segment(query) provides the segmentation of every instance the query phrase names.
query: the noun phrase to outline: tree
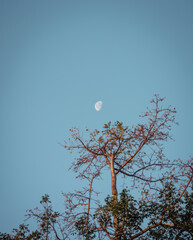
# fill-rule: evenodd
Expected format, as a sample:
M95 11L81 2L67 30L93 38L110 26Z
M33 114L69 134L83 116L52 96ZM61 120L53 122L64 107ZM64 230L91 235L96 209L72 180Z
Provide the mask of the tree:
M98 232L102 231L110 239L120 239L120 212L116 210L120 202L118 199L118 191L117 180L118 174L128 178L130 183L130 189L136 188L140 190L142 199L138 199L139 203L144 201L148 204L158 201L161 192L166 183L170 186L175 183L177 185L176 192L176 199L171 205L162 209L158 216L151 221L152 224L145 228L135 229L130 233L130 240L139 237L153 231L152 229L162 225L165 220L164 215L178 205L180 200L192 181L193 168L192 159L188 161L174 160L167 159L163 152L164 148L163 143L172 138L170 131L173 124L177 124L175 121L175 116L176 110L170 106L166 107L161 106L164 99L156 95L152 101L153 108L147 110L141 117L145 120L143 124L139 124L130 128L117 121L114 125L110 123L104 125L102 133L97 130L91 132L86 128L87 133L86 140L77 128L70 129L71 135L70 141L63 146L70 151L78 150L78 157L72 164L71 169L77 174L77 178L84 179L84 178L91 179L92 175L98 178L102 175L104 169L108 169L111 174L111 191L112 193L110 206L112 221L106 223L97 227L97 223L89 211L85 212L87 218L86 223L81 226L86 230L89 222L93 222L93 228ZM80 195L85 197L86 190L83 196L83 193L79 194L79 203L74 205L76 207L83 200ZM104 208L99 207L96 212L103 212ZM85 239L89 239L89 234L87 234ZM90 207L90 198L88 198L89 202ZM92 194L89 191L89 196ZM123 229L121 233L123 236ZM127 236L125 239L129 239Z
M172 139L171 132L171 128L175 123L175 116L176 110L170 106L166 107L162 106L164 99L156 95L150 103L154 106L140 116L144 122L132 127L125 126L120 122L111 123L105 124L101 132L97 130L92 131L86 130L84 136L77 127L70 129L71 137L63 146L67 150L78 153L78 157L73 161L70 169L75 172L77 178L84 182L88 182L82 189L73 193L64 194L65 202L65 210L64 214L47 214L45 219L41 214L30 211L29 217L34 217L44 224L44 228L40 232L44 234L45 239L49 239L49 234L54 233L55 239L66 239L73 235L80 239L160 239L160 235L164 239L190 239L193 235L192 229L193 225L193 196L190 192L193 175L193 165L192 158L186 161L168 159L164 153L164 144L168 139ZM105 199L105 206L100 203L98 195L93 186L94 182L102 177L105 171L109 171L111 178L111 195ZM125 177L128 189L121 189L117 182L119 176ZM61 231L59 236L55 227L56 223L63 227L57 228ZM138 191L137 200L131 194L132 191Z
M40 202L42 210L37 207L34 210L30 209L26 211L26 220L30 218L36 219L35 220L37 224L37 230L30 232L28 225L29 224L21 224L18 229L13 229L13 234L4 234L0 233L0 239L10 240L11 239L18 240L23 239L21 240L27 239L25 240L46 239L68 239L63 226L64 221L64 217L63 214L53 210L49 195L45 194Z

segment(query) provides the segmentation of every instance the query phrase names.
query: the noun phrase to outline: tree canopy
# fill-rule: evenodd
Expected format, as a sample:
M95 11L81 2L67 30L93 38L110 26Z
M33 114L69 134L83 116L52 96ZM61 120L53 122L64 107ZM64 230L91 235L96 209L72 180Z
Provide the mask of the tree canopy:
M83 188L71 193L64 193L64 198L65 208L63 213L53 211L51 203L48 195L42 197L42 210L36 209L27 211L27 217L36 219L39 228L34 232L30 233L27 225L22 225L13 235L5 234L0 235L4 239L21 239L24 235L29 237L25 239L72 239L94 239L189 239L193 238L193 195L192 191L193 187L192 181L193 175L193 163L192 158L186 160L176 159L172 160L167 157L164 151L164 144L167 140L172 139L171 130L173 125L177 124L175 120L176 109L170 106L164 107L164 99L156 95L151 102L151 107L147 108L146 112L140 115L141 119L139 124L129 127L118 121L114 123L110 122L104 125L102 131L96 129L93 131L86 129L84 133L78 128L74 128L70 129L70 138L62 146L71 153L76 152L76 157L72 163L70 169L75 173L77 178L87 184ZM99 181L105 172L109 170L111 181L111 195L107 196L103 204L100 197L94 186L95 181ZM123 177L126 183L126 187L122 189L118 182L118 176Z

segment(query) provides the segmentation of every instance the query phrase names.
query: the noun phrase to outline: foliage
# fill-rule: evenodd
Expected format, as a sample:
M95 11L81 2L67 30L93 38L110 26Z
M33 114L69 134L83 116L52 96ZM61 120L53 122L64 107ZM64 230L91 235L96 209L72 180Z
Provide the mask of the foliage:
M117 235L117 239L135 239L138 232L142 230L145 225L146 227L156 225L156 221L162 218L162 222L144 234L142 239L191 239L193 236L193 192L190 194L186 193L183 198L184 199L179 199L178 204L174 204L178 198L175 187L169 183L166 183L157 200L157 202L153 202L139 201L135 200L133 196L131 196L125 188L120 194L120 198L115 206L112 197L108 196L105 200L105 205L100 207L96 212L95 215L100 227L105 230L109 233L113 231L113 221L112 216L116 213L118 216L118 224L119 226ZM174 205L174 207L170 206Z
M113 216L117 215L117 222L118 226L116 236L119 239L128 239L128 237L131 237L132 233L133 233L140 230L140 225L142 224L144 217L141 211L141 208L138 208L138 202L132 196L127 194L127 190L125 189L124 188L120 194L120 199L115 203L113 198L109 195L105 200L105 205L98 208L95 214L95 218L97 219L99 225L106 233L110 235L114 228L113 223Z
M42 235L38 230L35 231L30 234L30 230L28 229L28 225L22 224L19 227L19 229L13 229L13 233L12 235L10 234L6 234L0 233L0 239L9 240L13 239L16 240L27 239L25 240L37 239L41 239Z

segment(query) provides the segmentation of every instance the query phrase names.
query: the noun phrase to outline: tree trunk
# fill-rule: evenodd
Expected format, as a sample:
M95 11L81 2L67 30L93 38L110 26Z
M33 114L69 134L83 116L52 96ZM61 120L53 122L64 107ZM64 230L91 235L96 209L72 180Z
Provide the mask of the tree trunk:
M116 175L114 171L111 171L111 181L112 195L113 199L117 201L117 194L116 179Z
M116 206L117 202L117 191L116 176L114 168L114 157L112 154L111 159L111 183L112 195L114 208ZM115 236L117 231L118 226L117 219L117 214L115 211L113 214L113 220L115 232Z

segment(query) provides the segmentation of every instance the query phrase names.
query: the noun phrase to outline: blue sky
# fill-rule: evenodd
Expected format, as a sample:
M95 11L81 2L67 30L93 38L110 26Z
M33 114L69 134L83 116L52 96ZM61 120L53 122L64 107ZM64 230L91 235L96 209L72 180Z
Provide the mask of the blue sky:
M23 222L25 210L37 206L43 194L49 193L57 209L62 206L61 192L67 192L80 187L81 183L75 179L68 170L72 157L58 143L68 138L68 129L75 125L81 129L99 129L109 121L121 121L128 125L137 123L139 114L144 111L155 92L166 98L166 104L176 107L179 126L173 129L173 135L177 141L166 144L168 156L174 158L180 157L185 158L193 154L192 143L193 93L193 0L164 0L160 1L150 0L129 0L125 1L103 0L91 1L39 0L0 0L0 106L1 112L0 127L0 231L9 232ZM97 113L94 108L94 103L99 100L103 100L103 109ZM101 190L108 194L110 183L107 179Z

